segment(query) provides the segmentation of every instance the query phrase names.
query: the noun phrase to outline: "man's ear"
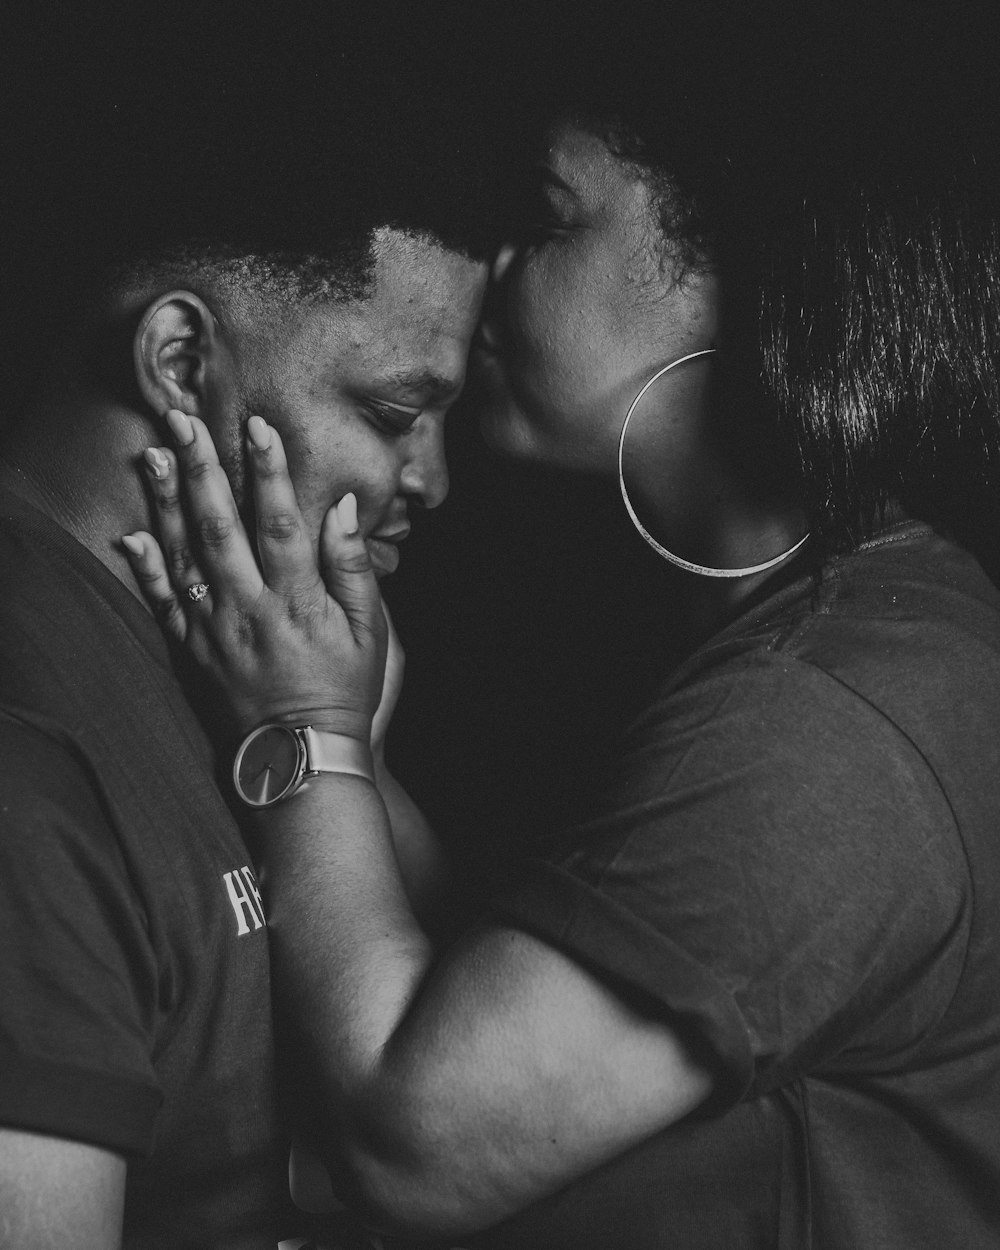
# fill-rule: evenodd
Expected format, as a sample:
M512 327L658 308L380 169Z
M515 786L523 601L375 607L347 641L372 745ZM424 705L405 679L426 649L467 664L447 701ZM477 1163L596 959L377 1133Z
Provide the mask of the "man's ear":
M136 375L141 394L156 414L163 415L169 408L178 409L190 415L200 415L205 403L207 382L212 372L220 366L222 354L218 321L203 300L189 290L175 290L159 296L146 308L136 329L133 346Z

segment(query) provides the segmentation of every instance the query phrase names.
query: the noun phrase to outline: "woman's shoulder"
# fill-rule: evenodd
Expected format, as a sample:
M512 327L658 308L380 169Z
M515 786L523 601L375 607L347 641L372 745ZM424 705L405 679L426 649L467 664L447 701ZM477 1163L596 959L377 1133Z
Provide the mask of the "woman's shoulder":
M745 614L706 642L672 675L672 690L709 677L725 680L755 665L777 671L793 661L822 671L850 685L880 684L879 675L897 682L902 672L910 669L914 682L933 682L935 673L994 670L1000 675L1000 593L972 555L922 522L907 521L891 526L847 554L830 558L816 574L804 576L756 602Z
M890 716L911 701L927 714L940 704L966 698L1000 716L1000 595L977 561L966 551L921 522L908 522L892 527L852 552L829 561L813 594L788 609L777 623L770 642L774 651L824 672Z
M662 752L705 760L706 777L724 765L740 776L765 776L770 761L771 786L796 776L808 790L829 774L833 793L843 793L844 778L864 779L863 789L894 790L893 778L907 789L916 787L961 812L967 828L990 828L1000 807L1000 779L981 780L979 767L1000 737L1000 597L972 557L925 526L910 523L888 532L870 545L828 563L821 576L789 586L701 647L648 703L633 725L628 750L652 760Z

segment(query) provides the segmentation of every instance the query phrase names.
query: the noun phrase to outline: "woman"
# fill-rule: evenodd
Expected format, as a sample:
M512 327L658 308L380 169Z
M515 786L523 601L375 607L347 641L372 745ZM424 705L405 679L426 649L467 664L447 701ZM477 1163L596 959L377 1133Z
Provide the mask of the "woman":
M177 593L149 536L132 541L137 569L230 694L247 739L236 760L236 791L254 805L281 1003L313 1074L317 1149L377 1227L491 1247L987 1247L1000 1231L1000 1106L999 771L987 752L1000 731L1000 599L974 558L944 534L948 503L967 466L997 453L993 381L981 363L996 346L993 319L964 291L997 271L997 236L964 206L954 181L926 182L908 150L837 151L851 119L825 110L752 118L719 102L719 82L745 104L732 79L714 78L714 97L676 46L670 108L581 106L549 128L543 150L542 220L530 241L502 250L494 272L503 312L483 324L488 438L513 454L588 474L617 490L641 539L691 586L668 601L702 639L690 658L651 688L583 823L535 862L450 949L436 954L408 906L367 751L386 647L381 605L350 495L327 515L322 540L324 588L307 538L275 545L270 518L298 515L278 435L258 416L247 426L263 573L244 534L202 553L210 600ZM169 476L154 483L170 545L184 537L172 502L183 480L195 524L236 515L204 426L174 418L179 439ZM256 783L280 769L289 725L328 733L329 771L264 807Z

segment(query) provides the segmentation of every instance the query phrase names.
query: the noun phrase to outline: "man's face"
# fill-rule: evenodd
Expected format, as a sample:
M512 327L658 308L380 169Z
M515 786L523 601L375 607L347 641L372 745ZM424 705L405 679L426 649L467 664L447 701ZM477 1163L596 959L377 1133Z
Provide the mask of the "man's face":
M236 400L242 419L258 413L279 431L286 450L290 472L308 529L316 540L326 511L349 490L357 495L360 523L377 575L391 573L399 561L398 543L408 534L410 504L434 507L444 500L449 486L444 447L444 417L464 384L467 355L486 280L486 267L431 243L386 228L377 234L373 290L368 298L350 303L310 305L268 332L240 335L234 345ZM234 447L226 456L224 438L219 447L239 493L242 463Z

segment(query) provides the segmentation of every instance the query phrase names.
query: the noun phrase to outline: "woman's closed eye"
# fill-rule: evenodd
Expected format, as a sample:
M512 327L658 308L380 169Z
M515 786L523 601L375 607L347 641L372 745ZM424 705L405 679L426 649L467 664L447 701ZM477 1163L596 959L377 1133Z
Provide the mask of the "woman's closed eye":
M548 239L566 237L572 233L575 227L569 218L544 200L535 205L525 231L528 242L542 241Z
M537 180L525 203L526 233L529 241L565 237L575 230L581 206L577 194L550 170L544 167L538 173Z

